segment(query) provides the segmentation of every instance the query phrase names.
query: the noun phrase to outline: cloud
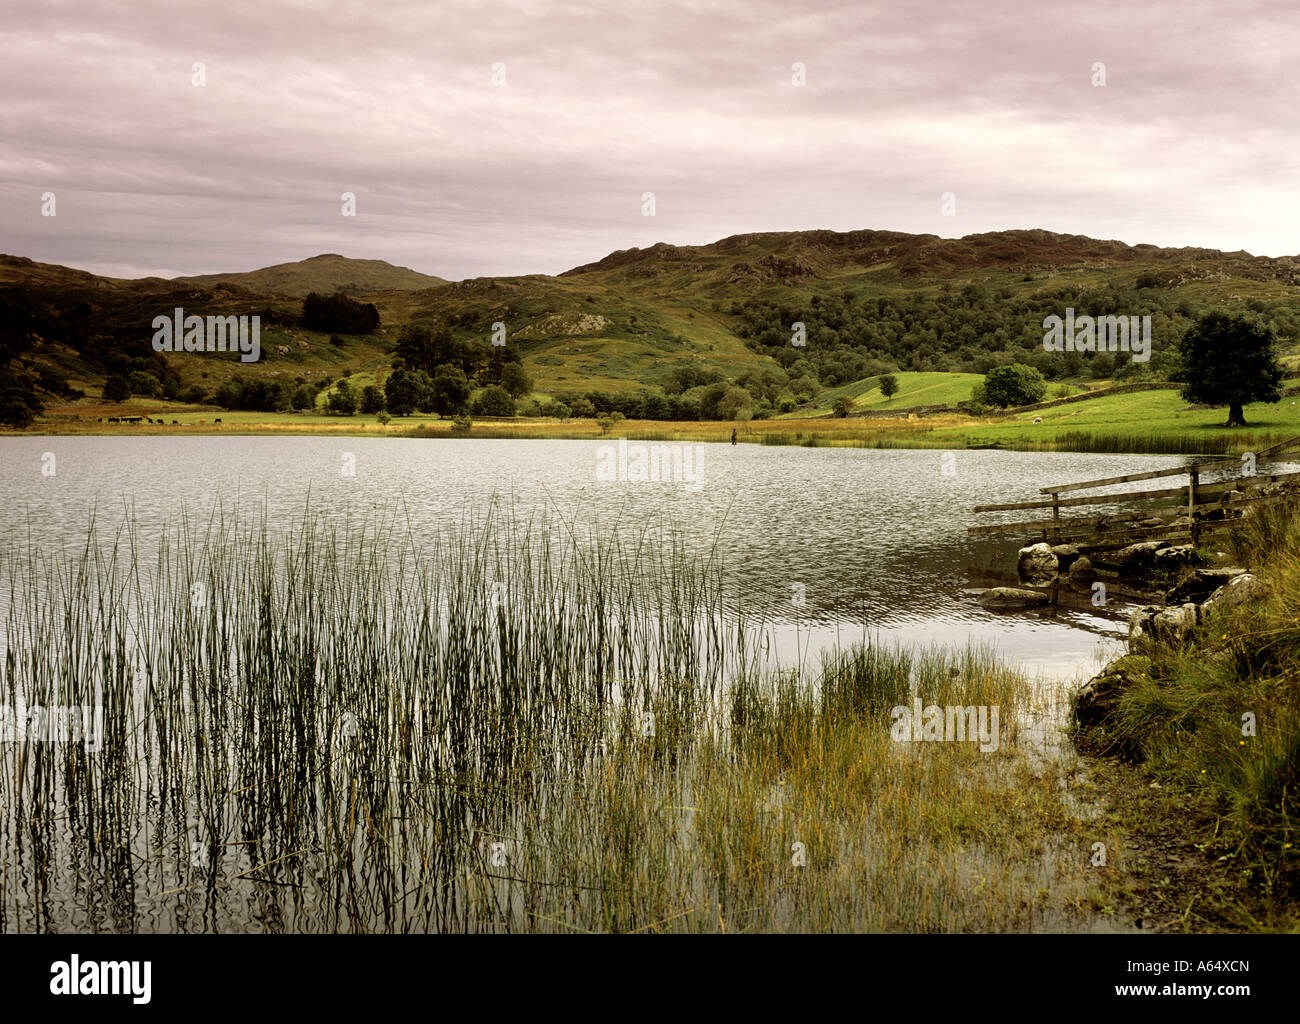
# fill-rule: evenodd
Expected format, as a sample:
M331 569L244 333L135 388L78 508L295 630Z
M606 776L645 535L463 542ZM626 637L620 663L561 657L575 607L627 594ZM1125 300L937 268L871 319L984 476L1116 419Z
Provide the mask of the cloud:
M1273 255L1294 253L1297 215L1294 92L1285 86L1298 9L1275 3L987 3L972 7L928 0L882 9L854 3L455 3L114 3L82 0L10 11L0 61L0 221L6 251L120 276L244 270L328 251L381 259L449 278L559 271L634 245L704 243L733 233L802 228L885 228L951 235L1032 226L1161 245L1199 245ZM40 216L40 195L58 196L58 216ZM342 217L340 196L357 195L358 217ZM940 215L943 192L957 195L957 217ZM656 217L640 215L645 191L656 194ZM794 63L804 64L807 85L792 85ZM203 62L206 84L192 85L193 63ZM1105 64L1105 86L1093 85L1097 61Z

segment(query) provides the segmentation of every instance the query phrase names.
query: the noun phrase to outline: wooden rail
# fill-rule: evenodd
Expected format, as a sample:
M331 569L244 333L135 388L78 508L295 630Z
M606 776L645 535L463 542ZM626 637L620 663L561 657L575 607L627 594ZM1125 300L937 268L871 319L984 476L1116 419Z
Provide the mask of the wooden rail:
M1046 499L974 506L973 513L1050 509L1052 518L969 526L968 534L1026 532L1052 542L1092 540L1104 546L1121 546L1136 539L1159 539L1187 534L1197 544L1202 532L1226 527L1247 506L1266 505L1293 495L1292 488L1300 484L1300 471L1259 473L1259 464L1300 461L1300 435L1270 446L1253 455L1255 473L1245 475L1252 452L1239 459L1221 459L1184 466L1040 488ZM1179 476L1187 477L1186 485L1063 498L1064 494ZM1120 511L1093 518L1085 516L1062 519L1060 510L1102 505L1121 507ZM1201 481L1202 474L1235 469L1238 475L1206 484ZM1286 490L1263 493L1266 484L1283 484ZM1131 508L1143 502L1160 502L1159 507ZM1175 518L1157 525L1154 521L1171 515ZM1227 497L1233 491L1243 492L1238 498Z

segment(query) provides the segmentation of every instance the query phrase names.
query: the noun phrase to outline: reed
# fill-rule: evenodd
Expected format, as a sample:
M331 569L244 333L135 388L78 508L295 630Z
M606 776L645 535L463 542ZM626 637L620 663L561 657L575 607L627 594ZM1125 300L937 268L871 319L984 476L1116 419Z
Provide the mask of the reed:
M0 931L559 931L990 930L1058 927L1085 887L1086 863L1045 858L1048 838L1070 832L1052 769L1034 769L1017 751L1018 723L1034 704L1026 681L982 651L912 653L868 644L833 653L816 670L761 670L755 626L733 603L723 565L667 533L590 529L541 517L486 516L431 537L396 510L366 523L318 510L286 525L221 507L148 534L129 518L107 530L92 518L76 547L43 544L36 534L11 540L0 558L0 611L4 615L3 703L102 708L102 742L0 741ZM890 712L916 692L928 703L999 705L1003 745L991 753L969 743L894 743Z

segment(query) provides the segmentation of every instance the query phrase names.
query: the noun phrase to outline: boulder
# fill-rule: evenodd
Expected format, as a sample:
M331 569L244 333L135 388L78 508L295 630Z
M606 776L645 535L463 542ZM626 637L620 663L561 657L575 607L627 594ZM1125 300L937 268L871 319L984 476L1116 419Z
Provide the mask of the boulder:
M1201 560L1194 546L1190 544L1184 544L1159 549L1154 554L1153 559L1155 568L1162 570L1173 570L1199 564Z
M1198 623L1200 616L1198 605L1187 603L1182 605L1170 607L1147 606L1134 610L1130 615L1129 636L1130 644L1149 638L1157 640L1182 641Z
M1101 673L1083 685L1077 693L1075 699L1075 714L1078 724L1085 729L1098 725L1106 719L1114 710L1122 693L1142 677L1150 674L1151 664L1148 658L1137 655L1127 655L1108 664Z
M1059 544L1052 546L1051 550L1057 561L1057 571L1063 573L1068 572L1074 563L1080 556L1079 550L1076 546L1068 544Z
M1073 562L1069 570L1069 581L1073 585L1088 589L1097 578L1097 573L1090 559L1083 555Z
M1213 610L1236 606L1246 601L1261 597L1264 592L1263 583L1251 573L1244 573L1233 578L1226 584L1215 591L1204 601L1202 608L1207 612Z
M997 610L1017 609L1042 605L1050 603L1050 596L1044 592L1022 588L998 587L987 590L979 597L978 602L983 607Z
M1123 574L1132 574L1151 568L1154 564L1156 552L1165 547L1170 546L1168 541L1148 541L1132 544L1109 555L1108 561Z
M1058 567L1057 557L1053 552L1052 547L1046 543L1039 543L1020 549L1018 555L1018 572L1021 581L1031 583L1050 583L1055 579Z
M1228 567L1224 568L1200 568L1165 594L1166 605L1177 605L1189 602L1200 603L1235 577L1246 574L1243 568Z

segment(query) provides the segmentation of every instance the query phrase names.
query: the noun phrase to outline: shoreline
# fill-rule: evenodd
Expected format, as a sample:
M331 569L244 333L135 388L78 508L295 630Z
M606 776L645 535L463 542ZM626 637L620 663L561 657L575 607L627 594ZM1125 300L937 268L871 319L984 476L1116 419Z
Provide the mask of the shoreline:
M1031 429L1014 416L991 419L955 414L925 416L774 419L747 422L620 420L605 429L594 419L559 421L545 418L475 419L469 429L458 429L450 419L410 416L381 424L372 419L237 412L174 413L167 410L141 410L123 415L152 415L177 422L109 424L106 417L45 416L27 430L0 429L0 437L314 436L436 439L628 441L730 444L732 429L737 431L736 443L773 446L975 451L982 450L1070 452L1099 454L1181 456L1234 455L1295 434L1290 424L1263 423L1231 432L1191 430L1181 434L1140 433L1093 429L1067 431Z

